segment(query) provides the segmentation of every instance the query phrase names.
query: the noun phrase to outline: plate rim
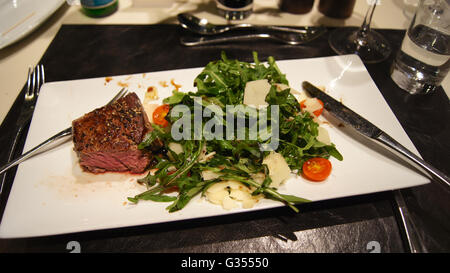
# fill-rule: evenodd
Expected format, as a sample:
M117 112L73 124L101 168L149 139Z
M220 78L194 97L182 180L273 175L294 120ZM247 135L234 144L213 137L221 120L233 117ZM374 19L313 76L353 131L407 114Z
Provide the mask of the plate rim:
M21 40L26 37L33 32L40 26L52 15L67 2L64 0L53 0L51 3L46 1L43 2L39 1L39 3L36 1L31 1L32 3L36 3L40 4L47 3L54 4L52 5L46 5L49 7L46 11L45 13L44 13L30 24L28 26L24 31L19 32L11 38L6 40L6 42L2 44L0 44L0 50L1 50L20 41Z

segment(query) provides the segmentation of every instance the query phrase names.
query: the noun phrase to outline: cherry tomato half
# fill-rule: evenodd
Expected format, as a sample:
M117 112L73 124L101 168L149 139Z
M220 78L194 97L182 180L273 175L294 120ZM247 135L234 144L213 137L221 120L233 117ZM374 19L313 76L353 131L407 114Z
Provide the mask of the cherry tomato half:
M332 168L331 162L327 159L323 158L317 158L312 158L308 160L303 164L302 168L304 177L308 179L309 180L319 182L324 180L330 175Z
M170 106L167 104L165 104L160 106L155 109L152 115L153 119L153 122L157 125L164 127L166 127L170 124L169 123L165 118L170 110Z
M324 108L324 104L321 100L316 98L319 103L320 103L322 107L319 109L313 112L313 114L317 117L319 117L322 113ZM306 108L305 101L307 100L304 100L300 102L300 106L302 110L303 109Z

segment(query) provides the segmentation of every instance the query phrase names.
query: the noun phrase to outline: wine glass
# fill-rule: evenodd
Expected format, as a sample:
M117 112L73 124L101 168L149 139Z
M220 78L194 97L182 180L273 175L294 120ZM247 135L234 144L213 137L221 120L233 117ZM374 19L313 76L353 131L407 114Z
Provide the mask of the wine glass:
M337 29L330 34L329 39L329 44L334 51L340 55L349 54L356 54L366 63L376 63L385 60L391 54L391 48L388 41L380 34L370 28L370 26L375 9L377 5L377 1L372 0L367 11L361 27L357 28L356 27L352 28Z

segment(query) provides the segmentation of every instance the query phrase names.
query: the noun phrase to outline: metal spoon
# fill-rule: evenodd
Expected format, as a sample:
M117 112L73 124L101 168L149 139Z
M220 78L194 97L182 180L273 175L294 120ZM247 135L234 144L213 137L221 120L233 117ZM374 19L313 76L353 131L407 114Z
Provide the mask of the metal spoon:
M310 28L306 27L302 29L291 28L287 27L273 26L258 26L249 24L223 25L216 25L209 23L207 19L203 18L199 18L189 13L180 13L177 17L182 27L200 35L214 35L223 33L234 29L243 28L256 28L267 31L267 30L287 32L293 33L306 34L311 32ZM312 29L317 29L313 27Z
M321 28L316 30L316 31L304 34L290 33L275 32L271 33L261 33L253 34L237 35L222 37L213 37L209 36L205 37L199 36L192 36L182 37L180 40L181 43L186 46L192 46L213 44L245 40L264 39L269 39L291 45L297 45L304 44L313 40L317 38L327 31L325 28Z

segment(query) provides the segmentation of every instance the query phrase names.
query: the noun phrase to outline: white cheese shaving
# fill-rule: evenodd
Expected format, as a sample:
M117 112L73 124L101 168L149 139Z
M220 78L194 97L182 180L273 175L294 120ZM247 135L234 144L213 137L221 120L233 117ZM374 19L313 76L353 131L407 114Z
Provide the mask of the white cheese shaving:
M168 144L168 146L173 152L177 154L177 155L182 153L184 152L183 149L182 145L178 143L172 142Z
M290 89L290 93L294 95L294 96L297 95L304 95L304 92L300 92L297 90L285 84L280 83L276 83L275 86L277 87L277 91L283 91L287 89Z
M330 137L328 132L325 128L321 127L318 127L318 133L317 140L327 145L331 145L331 142Z
M272 181L271 186L274 187L278 187L286 180L290 177L291 173L291 171L286 161L282 155L278 153L272 151L269 155L264 158L263 163L264 164L266 164L269 170L269 175Z
M244 208L250 208L254 206L259 200L263 198L262 194L255 196L251 194L253 190L244 185L240 182L230 180L216 183L207 189L205 193L206 199L210 202L214 204L221 205L224 209L229 210L236 208L240 205Z
M212 180L218 178L220 175L219 174L214 172L210 170L205 170L203 171L202 171L201 175L203 179L203 180L207 181L208 180Z
M244 91L244 95L243 104L249 106L254 107L259 109L268 106L268 103L265 101L266 97L270 90L271 86L267 79L261 79L263 80L250 81L246 83L246 86Z
M318 98L309 98L305 100L304 103L305 108L303 110L308 112L314 115L313 112L314 112L322 108L322 106L318 100L316 99Z

